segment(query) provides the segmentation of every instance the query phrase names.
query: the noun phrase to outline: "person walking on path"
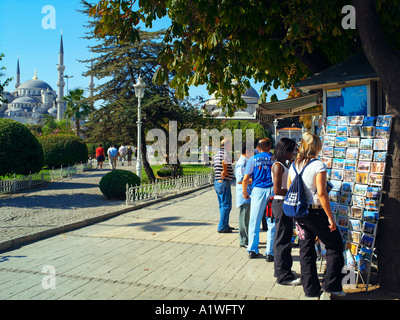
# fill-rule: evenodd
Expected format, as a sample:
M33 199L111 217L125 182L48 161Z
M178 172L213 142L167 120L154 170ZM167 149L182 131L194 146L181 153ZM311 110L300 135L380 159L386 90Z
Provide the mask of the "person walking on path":
M217 230L220 233L231 233L232 229L229 225L229 218L232 205L231 182L233 178L232 159L229 153L231 149L231 141L224 139L221 143L221 148L215 156L213 160L213 164L215 172L215 178L214 187L217 194L219 204L220 218L219 224Z
M111 170L115 170L117 165L118 150L116 149L114 145L111 145L107 152L109 159L110 168Z
M124 166L125 159L127 151L126 147L123 145L121 145L118 151L121 161L121 166Z
M98 148L96 150L97 168L98 169L100 165L100 169L104 168L103 167L103 163L105 159L105 152L103 148L102 149L102 144L99 144Z
M249 227L249 244L247 250L249 253L249 258L256 258L259 254L259 250L258 250L260 226L263 215L265 215L266 211L267 200L273 192L272 188L271 167L273 163L272 160L272 154L270 153L271 143L269 139L266 138L259 141L257 147L259 153L250 158L247 162L242 187L243 195L245 199L249 199L249 195L247 191L251 176L253 176L253 187L251 195L251 203ZM275 233L275 223L269 217L267 220L268 229L267 233L266 258L267 262L273 262L273 241Z
M244 199L242 191L242 183L244 175L244 171L246 166L247 161L253 154L252 150L247 150L245 141L242 145L241 155L238 160L235 167L236 187L236 205L239 209L238 229L239 231L239 245L242 247L248 247L248 229L250 213L250 199ZM250 183L247 189L248 194L251 195L252 183Z
M127 149L127 156L128 166L131 166L132 165L131 160L132 162L132 157L133 151L131 146L128 146Z
M321 289L317 272L315 242L317 236L325 245L327 251L326 256L327 267L326 268L323 285L323 290L334 295L341 296L346 295L342 290L342 280L343 278L342 269L344 265L343 248L343 240L333 218L327 190L327 170L325 165L321 160L316 159L323 146L319 137L309 133L305 133L301 142L296 160L290 167L287 185L288 189L296 174L293 165L299 173L312 159L313 161L304 170L302 175L307 203L311 200L308 216L296 219L299 229L300 264L301 268L301 280L304 292L307 297L318 297Z
M277 142L274 150L274 154L272 158L274 162L272 166L272 176L274 196L272 203L272 210L275 221L275 225L274 254L274 271L277 278L277 283L284 285L288 284L292 285L296 285L300 284L300 278L295 278L295 273L291 270L293 262L291 254L291 240L293 232L293 219L286 216L283 211L282 206L285 197L287 193L287 184L289 168L288 162L292 162L294 155L297 150L297 145L294 140L284 137Z

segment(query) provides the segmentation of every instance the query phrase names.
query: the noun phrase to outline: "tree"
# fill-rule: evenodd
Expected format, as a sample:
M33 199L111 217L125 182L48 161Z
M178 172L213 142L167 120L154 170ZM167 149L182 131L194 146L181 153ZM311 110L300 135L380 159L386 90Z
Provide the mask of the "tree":
M71 90L68 95L63 98L67 103L67 107L64 114L65 118L69 119L73 118L75 121L76 135L79 136L80 132L80 122L93 111L94 111L94 107L90 104L89 104L84 96L84 90L77 88L78 89Z
M383 217L379 222L378 247L380 284L385 289L400 292L400 275L397 271L400 265L400 255L394 253L400 250L400 241L397 236L400 224L400 216L395 212L400 202L400 188L396 180L400 175L399 161L400 157L400 90L398 86L400 38L398 31L400 24L400 0L353 0L358 28L345 30L341 28L342 17L341 10L350 1L340 0L327 1L267 0L262 1L246 0L216 0L212 1L198 0L191 1L179 0L142 0L137 11L132 5L134 1L101 0L89 13L101 15L101 22L96 29L96 35L117 34L120 40L125 39L135 42L140 37L135 28L141 20L149 27L154 20L169 15L171 24L166 33L163 50L159 57L161 66L157 75L158 81L162 81L166 69L174 70L176 74L171 84L177 88L177 95L186 94L188 85L206 83L210 93L217 91L224 95L222 102L231 111L244 105L240 95L248 84L247 77L265 83L261 97L265 97L265 91L279 86L287 88L306 76L319 72L335 63L363 50L381 80L387 104L387 111L394 116L391 149L386 174L391 177L384 185L389 194L384 198Z
M4 89L9 83L12 79L11 78L7 78L2 84L0 81L0 102L7 102L3 99L3 95ZM0 67L0 77L4 76L4 75L1 71L1 70L5 70L5 67ZM0 53L0 61L2 61L2 59L4 56L4 54L2 53Z

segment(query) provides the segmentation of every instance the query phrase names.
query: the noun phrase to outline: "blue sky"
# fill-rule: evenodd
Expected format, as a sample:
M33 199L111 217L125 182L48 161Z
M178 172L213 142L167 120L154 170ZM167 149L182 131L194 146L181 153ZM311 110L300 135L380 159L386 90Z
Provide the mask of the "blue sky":
M89 79L82 76L88 66L77 61L90 59L91 53L88 46L95 43L82 38L87 30L84 26L87 22L87 16L77 11L83 9L80 0L0 0L1 7L0 14L0 52L5 55L1 63L6 69L3 73L8 77L13 77L14 79L6 89L11 92L15 89L15 77L18 55L20 60L21 82L32 79L36 67L38 78L48 83L57 92L57 69L61 30L63 34L64 48L64 63L66 67L64 75L74 76L68 80L68 86L70 90L78 87L88 90ZM52 6L55 10L55 29L43 29L43 22L48 23L48 11L41 12L46 5ZM202 95L206 99L210 97L204 86L199 87L191 87L190 96ZM279 100L285 99L288 95L281 90L269 93L276 93ZM154 23L155 30L168 27L164 21ZM258 93L262 84L252 84ZM95 79L95 84L99 84L99 80Z

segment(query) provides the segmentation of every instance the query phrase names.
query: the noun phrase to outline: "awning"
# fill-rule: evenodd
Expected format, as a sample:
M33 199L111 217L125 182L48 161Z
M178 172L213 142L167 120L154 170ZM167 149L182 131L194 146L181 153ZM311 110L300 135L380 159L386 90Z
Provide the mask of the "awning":
M321 97L319 93L312 94L300 97L287 99L285 100L259 104L259 115L268 115L274 118L281 118L298 116L309 115L316 115L324 113L322 110L317 110L304 112L303 110L316 106L321 104Z

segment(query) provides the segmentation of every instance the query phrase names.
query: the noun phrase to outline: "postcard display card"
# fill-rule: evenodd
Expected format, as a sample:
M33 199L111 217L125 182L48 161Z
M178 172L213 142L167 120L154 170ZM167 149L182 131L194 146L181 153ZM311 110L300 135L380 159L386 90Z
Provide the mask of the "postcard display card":
M359 275L367 273L367 291L370 275L372 252L374 247L381 200L384 173L392 120L390 115L382 115L374 117L358 116L337 116L327 117L324 130L324 134L321 138L323 145L320 158L326 165L327 169L328 180L332 183L333 187L329 194L331 207L338 228L345 242L345 261L347 268L357 272L357 284Z

